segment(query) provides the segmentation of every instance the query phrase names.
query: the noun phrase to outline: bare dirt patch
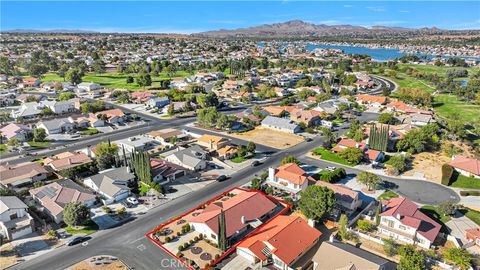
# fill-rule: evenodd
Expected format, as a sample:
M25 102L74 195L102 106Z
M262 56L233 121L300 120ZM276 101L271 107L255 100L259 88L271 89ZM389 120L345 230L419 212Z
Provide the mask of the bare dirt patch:
M232 134L230 135L238 138L249 141L279 149L284 149L289 148L298 144L304 141L303 137L298 135L277 131L261 127L258 127L253 130L247 132L236 134Z
M76 264L66 269L69 270L123 270L127 270L128 268L125 264L116 258L115 257L107 256L96 256L87 259Z
M7 243L7 244L2 245L0 248L1 258L0 269L5 269L11 266L16 263L17 263L17 254L15 250L12 245Z
M425 178L430 181L437 183L441 183L441 179L442 175L441 168L443 164L451 161L452 159L440 153L432 153L424 152L415 155L412 164L412 168L404 173L403 175L408 176L412 176L416 173L420 173L424 174Z

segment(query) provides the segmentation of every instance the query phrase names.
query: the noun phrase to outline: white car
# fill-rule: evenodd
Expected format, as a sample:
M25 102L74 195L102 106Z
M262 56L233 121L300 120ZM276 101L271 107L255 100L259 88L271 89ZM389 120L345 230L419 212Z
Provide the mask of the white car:
M137 199L138 198L132 197L128 197L126 200L127 202L131 204L136 205L139 203Z

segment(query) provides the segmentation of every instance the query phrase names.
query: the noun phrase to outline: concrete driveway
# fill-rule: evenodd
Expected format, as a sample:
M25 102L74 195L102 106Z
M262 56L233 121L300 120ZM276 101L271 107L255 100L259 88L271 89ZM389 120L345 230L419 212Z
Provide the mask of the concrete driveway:
M480 227L467 217L462 214L458 211L456 211L456 215L455 216L451 218L451 220L446 223L446 226L451 230L450 234L458 239L461 239L462 243L466 243L467 242L465 238L465 230L474 228L478 228Z

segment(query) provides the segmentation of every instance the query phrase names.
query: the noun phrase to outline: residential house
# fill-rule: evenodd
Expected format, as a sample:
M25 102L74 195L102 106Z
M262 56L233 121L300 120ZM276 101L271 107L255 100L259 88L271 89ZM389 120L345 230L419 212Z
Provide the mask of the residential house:
M453 159L449 164L462 175L469 177L480 178L480 160L475 158L471 158L463 156L453 156Z
M131 98L132 99L134 103L144 103L148 101L150 99L156 97L156 95L152 93L144 91L135 91L130 94Z
M189 101L184 101L180 102L174 102L170 103L173 104L173 112L176 113L183 112L185 110L186 104ZM167 114L169 109L170 104L169 106L166 106L163 108L162 113Z
M150 108L162 108L169 104L170 102L168 98L169 97L152 97L145 102L145 105Z
M409 114L414 113L426 114L433 115L433 112L427 110L423 110L419 109L418 108L407 104L401 101L395 101L386 105L386 111L389 112L400 112Z
M287 163L275 169L270 167L268 171L268 177L266 183L267 184L273 187L290 193L296 195L305 190L308 185L308 181L315 181L312 177L307 175L305 171L299 166L295 163Z
M196 145L191 147L183 149L179 149L175 152L169 155L165 159L168 161L192 171L199 171L205 169L207 165L206 159L209 152L203 150L200 146Z
M117 108L118 109L113 109L102 111L97 113L97 115L105 115L107 119L108 123L116 125L121 125L127 120L127 116L125 115L123 111Z
M148 150L154 145L154 140L146 136L134 136L136 137L131 137L124 139L116 141L115 142L119 147L122 152L123 150L124 148L127 153L131 153L136 151L140 151L140 152Z
M313 265L313 270L357 270L395 270L397 265L381 257L362 249L349 244L333 241L324 241L315 254L312 259Z
M32 136L32 129L29 127L25 125L13 123L10 123L0 129L0 136L2 136L6 139L9 140L13 138L17 139L20 142L24 142L29 140Z
M74 102L68 101L56 101L44 100L39 103L41 104L45 107L49 108L56 114L63 114L70 113L76 111Z
M413 202L405 198L395 198L386 202L382 202L382 209L380 225L378 227L378 232L397 241L403 242L409 244L414 244L427 249L431 246L437 237L441 229L441 225L420 211L417 205Z
M211 203L204 208L199 215L192 217L187 220L192 228L198 233L204 234L206 238L217 243L219 238L219 217L222 210L224 212L226 224L226 234L227 242L233 243L239 241L234 237L245 235L252 227L255 228L259 226L271 217L275 212L277 205L259 191L243 191L232 197L225 197L225 200L219 200Z
M292 121L288 119L280 118L271 116L267 116L261 123L262 127L293 134L296 133L300 132L300 127Z
M182 167L162 159L154 158L150 158L150 164L152 173L153 181L154 181L162 185L175 180L175 179L186 175L186 169Z
M104 197L104 203L109 204L120 201L127 198L130 194L130 189L127 185L135 179L135 175L130 171L129 167L121 167L117 168L113 168L102 171L97 174L85 179L83 183L97 192Z
M246 259L252 266L252 270L256 267L266 266L272 262L275 269L280 269L284 270L293 269L301 269L303 265L298 264L304 255L312 249L318 241L322 233L308 224L304 219L298 216L285 216L281 215L276 217L263 226L259 231L252 234L238 245L236 251L238 255Z
M50 167L57 172L87 164L94 162L89 156L82 152L78 153L67 151L69 152L64 152L51 157L48 157L43 160L43 164Z
M83 82L79 84L76 86L84 92L91 92L97 90L101 88L100 84L95 83L91 82Z
M5 187L17 187L39 181L45 180L47 177L48 171L40 164L36 162L30 162L16 165L3 164L5 165L0 165L0 184Z
M376 150L372 149L366 149L368 150L364 151L364 155L365 159L366 159L373 164L376 164L383 161L385 157L385 155L383 151Z
M313 110L330 114L334 114L340 106L340 104L345 103L349 108L351 103L347 100L344 98L340 98L336 99L331 99L318 104L317 105L317 106L313 108Z
M75 129L75 125L67 118L62 118L58 119L54 119L45 121L38 122L37 128L43 128L46 132L47 135L64 133L73 131Z
M316 111L314 110L294 109L290 114L290 119L295 122L301 124L299 123L303 123L308 127L319 125L321 122L321 116L326 114L325 113Z
M75 202L80 202L89 207L93 206L96 201L96 196L86 189L77 184L71 180L67 179L62 181L50 183L50 184L29 190L29 192L33 199L41 205L44 213L48 215L56 223L61 223L63 220L63 210L68 203Z
M368 145L365 145L367 144L361 142L357 142L351 139L347 138L342 138L336 145L333 149L332 147L332 151L337 152L343 151L349 147L353 147L362 150L362 152L366 151L368 149Z
M317 181L315 185L326 187L334 191L335 195L336 202L335 207L340 213L344 213L350 215L356 211L360 207L362 203L359 192L356 191L344 185L338 184L332 184L327 182L321 181Z
M35 87L36 87L40 86L41 82L39 79L32 77L30 78L23 78L21 83L19 85L20 88Z
M92 113L90 113L86 116L73 117L71 116L67 119L76 126L74 127L79 129L92 127L93 128L102 127L105 125L105 121L97 117L97 115Z
M282 97L290 95L290 92L285 88L275 87L274 90L277 96Z
M231 145L226 145L216 151L218 155L219 158L223 160L227 160L233 158L237 154L238 150L239 149L235 146Z
M14 196L0 196L0 234L5 238L11 241L27 235L33 232L34 228L33 227L33 219L28 212L28 206L24 203L18 198Z
M376 108L378 109L382 107L387 103L387 97L383 96L376 96L364 94L360 94L355 96L356 99L359 104L368 106L369 107Z
M480 247L480 228L473 228L465 230L466 237L465 237L469 242L473 242L476 245Z
M224 147L225 146L229 144L229 140L226 138L219 136L218 136L206 134L198 138L196 143L201 146L204 147L210 151L214 151Z
M147 133L147 136L158 141L163 145L167 145L171 146L175 145L171 141L180 140L188 136L183 131L176 129L172 128L168 128L166 129L165 129L154 131Z
M44 106L36 102L26 102L28 103L24 103L16 110L12 110L10 114L11 117L15 119L20 118L27 120L36 118L40 116L41 114Z

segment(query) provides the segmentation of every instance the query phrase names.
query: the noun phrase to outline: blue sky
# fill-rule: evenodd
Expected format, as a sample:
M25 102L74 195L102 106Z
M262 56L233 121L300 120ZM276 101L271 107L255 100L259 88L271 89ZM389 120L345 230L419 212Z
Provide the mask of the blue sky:
M408 1L375 1L371 2L355 1L350 2L338 1L316 1L302 2L290 0L278 1L239 1L180 1L176 2L158 1L55 1L51 2L41 1L7 1L1 0L1 30L22 29L37 29L41 30L58 29L79 29L106 32L146 32L169 33L191 33L209 30L238 28L297 19L319 24L348 24L366 26L376 25L410 27L429 27L434 26L445 29L480 29L480 1L461 2L457 1L426 2Z

